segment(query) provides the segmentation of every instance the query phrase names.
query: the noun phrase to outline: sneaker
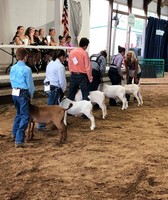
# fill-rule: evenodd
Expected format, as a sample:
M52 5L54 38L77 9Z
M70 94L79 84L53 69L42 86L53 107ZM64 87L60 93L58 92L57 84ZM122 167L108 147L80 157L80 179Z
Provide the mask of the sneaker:
M24 143L18 143L20 144L15 144L15 147L18 148L24 148Z

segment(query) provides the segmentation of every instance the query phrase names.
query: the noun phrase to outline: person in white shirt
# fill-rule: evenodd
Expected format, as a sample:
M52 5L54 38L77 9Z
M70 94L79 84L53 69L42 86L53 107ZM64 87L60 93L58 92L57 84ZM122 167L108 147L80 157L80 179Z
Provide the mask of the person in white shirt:
M59 99L61 95L62 91L64 93L66 89L66 85L65 68L63 64L61 64L65 61L66 55L66 54L64 50L59 50L59 49L55 51L52 59L47 66L46 71L46 77L44 81L45 86L47 84L51 85L49 91L46 91L48 96L48 105L58 105L59 103Z
M58 105L60 101L61 95L62 97L64 92L65 92L67 84L65 74L65 68L63 64L61 64L65 61L66 55L66 54L64 50L56 49L54 52L52 59L47 66L46 71L46 77L44 81L44 89L48 97L48 105ZM45 124L38 124L37 128L40 130L41 129L45 128Z

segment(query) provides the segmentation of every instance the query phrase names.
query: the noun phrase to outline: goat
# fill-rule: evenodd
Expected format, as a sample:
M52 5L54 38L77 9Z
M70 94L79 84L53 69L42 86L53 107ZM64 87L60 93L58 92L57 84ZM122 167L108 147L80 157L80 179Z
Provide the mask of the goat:
M93 130L94 130L95 126L95 119L92 113L92 109L93 107L91 101L84 100L75 102L76 101L73 101L67 98L65 98L60 102L60 106L63 106L61 107L66 108L71 102L73 105L74 106L65 112L64 121L65 125L67 125L67 113L73 115L77 116L83 114L87 116L90 120L91 121L91 125L90 129Z
M58 129L60 133L60 143L62 143L66 141L67 137L67 128L63 121L64 117L66 111L72 107L72 104L68 104L70 105L65 109L59 106L60 105L41 106L37 106L30 103L29 106L29 110L30 118L28 126L28 135L27 140L29 141L33 139L34 133L34 126L35 122L40 123L48 123L52 121ZM33 123L32 128L31 127L31 123Z
M96 90L97 91L92 91L90 92L88 97L93 104L95 103L98 104L102 111L102 117L104 120L107 114L107 111L105 103L105 96L103 92ZM75 97L75 101L81 101L82 99L82 95L81 90L77 90L79 91L77 92Z
M127 84L129 85L124 85L124 86L126 90L126 94L133 94L133 95L136 99L138 103L138 106L142 106L143 105L143 101L140 91L140 86L136 84Z
M126 96L126 90L123 86L119 85L108 85L104 83L101 83L99 86L99 90L103 92L104 92L105 96L109 98L119 98L122 102L122 110L126 109L128 108L128 104L125 94Z

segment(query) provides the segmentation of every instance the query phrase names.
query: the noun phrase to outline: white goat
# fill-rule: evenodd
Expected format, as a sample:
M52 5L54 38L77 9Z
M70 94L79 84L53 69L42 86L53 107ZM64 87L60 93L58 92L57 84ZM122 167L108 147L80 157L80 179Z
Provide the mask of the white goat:
M71 102L73 105L71 110L71 108L67 111L65 111L64 120L65 125L67 125L67 113L71 114L72 115L79 115L83 114L87 116L90 120L91 121L91 125L90 129L93 130L94 130L95 126L95 119L92 113L92 109L93 107L91 101L84 100L76 102L71 100L67 98L63 99L60 103L60 106L64 108L67 108L67 105L68 107Z
M96 90L97 91L92 91L90 92L88 97L93 104L95 103L98 104L102 111L102 117L104 120L107 114L107 111L105 103L105 96L103 92ZM81 90L77 90L79 91L77 92L75 97L75 101L81 101L82 99L82 94Z
M143 101L140 91L140 86L136 84L127 84L129 85L124 85L125 89L126 89L126 93L129 94L133 94L133 95L136 99L138 103L138 106L142 106L143 105Z
M99 87L100 91L104 92L105 96L109 98L115 98L113 99L119 98L122 102L122 110L123 110L128 108L128 104L125 94L126 96L126 90L123 86L119 85L108 85L104 83L102 84L100 84Z

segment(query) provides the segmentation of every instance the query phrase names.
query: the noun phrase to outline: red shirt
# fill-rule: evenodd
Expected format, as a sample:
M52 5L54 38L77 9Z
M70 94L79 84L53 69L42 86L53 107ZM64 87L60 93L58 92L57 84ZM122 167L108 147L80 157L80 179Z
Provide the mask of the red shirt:
M89 55L88 54L83 48L79 47L77 48L72 50L69 55L68 61L69 71L72 72L77 72L87 74L89 81L92 81L93 77L92 76L92 69L90 63Z

